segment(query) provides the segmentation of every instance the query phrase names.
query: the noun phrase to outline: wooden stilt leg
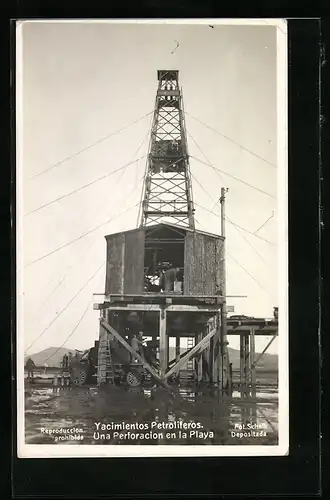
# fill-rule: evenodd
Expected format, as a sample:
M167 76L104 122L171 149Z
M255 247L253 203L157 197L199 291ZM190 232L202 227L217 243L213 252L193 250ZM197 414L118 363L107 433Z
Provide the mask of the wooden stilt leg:
M166 311L162 308L160 312L159 319L159 365L160 373L161 377L164 377L168 367L168 360L167 356L168 352L167 347L166 322Z

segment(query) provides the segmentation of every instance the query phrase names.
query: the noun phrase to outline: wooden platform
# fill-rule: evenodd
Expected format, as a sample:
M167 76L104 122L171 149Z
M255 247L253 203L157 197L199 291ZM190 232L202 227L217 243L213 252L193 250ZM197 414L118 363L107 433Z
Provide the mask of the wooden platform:
M219 295L185 295L173 292L159 293L147 293L141 294L118 294L104 295L104 301L101 303L94 303L93 307L95 310L108 309L113 311L117 310L144 311L160 311L165 308L169 312L215 312L219 310L224 302L224 297Z
M224 297L220 295L205 295L199 294L185 295L181 293L173 292L146 292L142 294L112 294L104 295L104 302L111 303L121 301L135 303L143 303L145 302L159 304L165 303L178 304L201 304L205 303L210 304L222 304L224 301Z

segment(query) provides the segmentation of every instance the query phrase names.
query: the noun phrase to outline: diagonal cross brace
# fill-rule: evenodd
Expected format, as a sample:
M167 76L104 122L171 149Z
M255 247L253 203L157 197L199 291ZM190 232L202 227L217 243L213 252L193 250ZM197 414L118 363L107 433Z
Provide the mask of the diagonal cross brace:
M181 358L170 370L166 373L164 378L166 379L181 368L185 363L194 357L208 347L211 338L215 335L217 329L213 329L196 345Z
M115 329L101 318L100 324L120 342L131 354L133 354L150 373L155 379L165 387L169 389L169 387L167 384L151 366L137 353Z
M247 376L251 376L250 375L253 369L257 367L258 362L259 362L266 352L277 336L278 335L274 335L270 340L266 346L263 350L258 356L251 366L249 372L248 370Z

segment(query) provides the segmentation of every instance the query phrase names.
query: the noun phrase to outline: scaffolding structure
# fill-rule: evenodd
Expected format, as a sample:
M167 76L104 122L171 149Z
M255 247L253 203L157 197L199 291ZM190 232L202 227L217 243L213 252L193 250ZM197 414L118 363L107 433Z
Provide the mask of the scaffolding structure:
M219 200L221 207L221 236L196 230L194 219L194 210L182 98L178 70L161 70L157 73L158 85L144 185L139 228L106 236L107 250L106 284L103 302L94 303L94 309L100 310L100 341L115 341L131 356L135 357L154 381L167 388L186 366L194 373L193 384L209 383L223 395L232 396L232 377L228 349L228 335L240 335L240 392L242 398L256 398L256 368L258 360L255 353L255 335L272 335L275 339L278 328L277 318L270 322L263 319L242 320L237 323L227 317L226 273L225 256L225 202L226 190L222 188ZM165 291L156 288L152 291L145 289L145 281L149 274L155 273L159 262L171 261L172 266L184 274L179 288ZM152 366L146 359L135 352L131 346L132 337L140 330L157 345L158 358L157 366ZM175 341L175 359L169 359L169 345ZM182 338L188 339L186 349L182 354Z
M145 226L161 222L167 222L194 229L195 225L194 218L194 210L188 152L183 108L182 93L179 86L179 72L175 70L159 70L158 75L158 83L148 159L143 198L140 225Z

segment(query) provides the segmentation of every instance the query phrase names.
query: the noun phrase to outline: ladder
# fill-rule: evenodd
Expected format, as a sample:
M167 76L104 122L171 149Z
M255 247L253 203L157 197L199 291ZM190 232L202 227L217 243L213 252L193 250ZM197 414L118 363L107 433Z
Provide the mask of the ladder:
M194 337L188 337L187 342L187 350L188 350L192 349L195 345L195 341ZM194 371L194 368L195 364L194 359L190 359L187 363L187 371Z
M99 340L98 361L98 368L97 366L98 374L98 384L110 383L114 384L114 374L110 343L110 339L104 340Z

